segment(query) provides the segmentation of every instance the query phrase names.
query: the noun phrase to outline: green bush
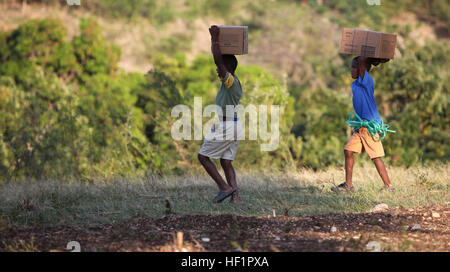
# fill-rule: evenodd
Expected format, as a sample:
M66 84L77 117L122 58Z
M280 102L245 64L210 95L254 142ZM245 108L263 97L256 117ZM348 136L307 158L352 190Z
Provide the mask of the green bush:
M381 104L380 111L398 132L390 137L386 142L387 151L395 158L396 163L410 165L421 161L436 160L448 161L450 146L445 139L450 137L450 119L447 113L449 105L449 82L448 77L450 54L450 46L446 43L439 44L431 43L421 48L416 52L403 57L381 69L375 76L377 100Z
M149 53L153 68L145 74L124 72L117 66L121 56L120 48L104 39L99 24L93 19L81 19L79 34L69 41L66 36L67 32L61 21L52 19L37 19L28 21L7 32L0 32L0 179L56 177L88 180L123 175L158 173L180 173L200 166L196 157L202 141L174 141L171 136L171 128L175 119L170 116L171 110L177 104L193 105L193 97L203 97L203 106L213 104L220 84L212 57L208 55L199 55L189 61L185 53L190 51L188 34L179 34L157 42ZM315 169L330 165L342 165L344 160L342 150L351 132L345 125L345 117L352 108L350 66L352 56L338 54L327 40L315 41L327 30L313 22L305 22L298 36L289 36L293 39L302 38L298 56L293 56L296 66L288 76L269 72L270 68L240 64L236 72L243 86L242 105L280 105L282 109L279 148L268 153L260 150L261 141L241 141L235 165L242 169L289 169L306 166ZM450 135L448 111L449 83L448 78L450 49L447 42L431 42L422 47L408 37L411 29L404 28L400 33L405 42L398 46L402 56L372 69L376 99L381 116L397 133L389 135L383 142L389 163L408 166L429 161L449 161L450 147L447 140ZM387 7L367 7L361 4L350 5L347 1L323 1L322 14L334 18L342 25L363 23L370 27L380 23L375 29L396 28L387 22L390 13L383 13ZM126 16L147 16L151 19L160 16L157 26L173 14L171 5L156 1L134 1L129 5L107 1L86 6L111 11L122 5ZM259 28L253 37L260 39L270 26L281 31L284 23L265 22L266 16L272 15L263 1L244 1L239 7L250 9L249 14L229 12L231 21L247 20ZM236 4L197 0L189 3L183 16L189 16L188 11L228 18L221 13L234 9ZM284 6L282 11L290 12L286 19L295 21L298 16L313 12L319 5L310 1L309 7L298 2L286 0L279 3L270 3L270 7ZM290 46L292 40L281 38L284 47ZM167 13L154 14L165 6ZM122 13L110 14L121 18ZM151 6L157 10L144 11ZM188 44L179 47L180 42Z
M0 177L9 178L31 177L35 178L52 177L71 177L79 179L91 179L95 177L110 177L116 175L130 175L136 173L153 173L162 171L159 155L154 150L154 146L150 144L144 132L145 125L142 112L136 105L138 98L136 91L145 81L144 75L119 72L117 64L121 51L104 41L97 23L89 18L80 22L80 35L75 37L70 43L64 42L65 30L58 20L32 20L20 26L14 31L0 34L0 44L3 48L1 58L2 62L0 88L2 98L0 108Z

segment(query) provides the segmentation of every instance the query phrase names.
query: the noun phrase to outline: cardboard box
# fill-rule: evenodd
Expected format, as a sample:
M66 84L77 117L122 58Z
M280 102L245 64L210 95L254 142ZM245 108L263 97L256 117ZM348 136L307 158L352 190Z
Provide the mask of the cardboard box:
M345 54L349 54L377 58L382 58L393 59L394 57L397 36L395 34L391 34L360 29L344 28L339 52Z
M220 49L222 54L228 54L239 55L248 54L248 26L219 26L220 30L219 35L219 41Z

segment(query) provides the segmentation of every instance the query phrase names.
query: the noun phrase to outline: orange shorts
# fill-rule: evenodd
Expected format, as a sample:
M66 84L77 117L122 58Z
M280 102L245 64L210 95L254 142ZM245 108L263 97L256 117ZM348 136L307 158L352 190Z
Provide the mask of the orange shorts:
M381 140L377 139L379 136L377 132L376 137L372 136L368 131L366 127L361 127L358 131L353 133L349 141L344 148L344 150L352 151L357 153L361 153L364 149L371 159L379 157L383 157L385 155Z

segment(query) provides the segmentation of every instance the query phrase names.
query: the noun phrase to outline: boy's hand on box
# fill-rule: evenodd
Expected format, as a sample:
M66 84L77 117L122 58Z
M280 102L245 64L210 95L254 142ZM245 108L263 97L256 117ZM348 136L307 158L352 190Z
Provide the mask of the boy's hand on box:
M209 31L211 35L212 40L213 40L217 41L219 36L220 30L218 26L214 25L209 28Z
M370 61L371 64L375 66L377 66L381 63L385 63L389 61L391 59L375 58L371 58Z
M372 58L370 63L375 66L378 66L380 63L380 59L376 58Z

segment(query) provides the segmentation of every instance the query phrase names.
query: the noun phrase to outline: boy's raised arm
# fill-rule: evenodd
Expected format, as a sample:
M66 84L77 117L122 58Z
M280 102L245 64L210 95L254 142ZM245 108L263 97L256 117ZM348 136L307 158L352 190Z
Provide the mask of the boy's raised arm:
M359 62L360 74L361 78L364 78L365 71L370 72L371 67L372 65L377 66L381 63L384 63L389 61L390 59L373 58L361 56L359 58Z
M361 78L364 78L365 73L366 69L368 71L370 71L370 67L371 63L368 57L360 56L359 59L359 66L360 74Z
M370 58L370 63L375 66L377 66L381 63L384 63L389 61L390 59L373 58L372 58Z
M225 78L227 70L226 69L220 50L219 41L219 37L220 29L215 24L208 29L211 35L211 40L212 44L211 48L215 63L217 67L217 70L219 75L222 79Z

